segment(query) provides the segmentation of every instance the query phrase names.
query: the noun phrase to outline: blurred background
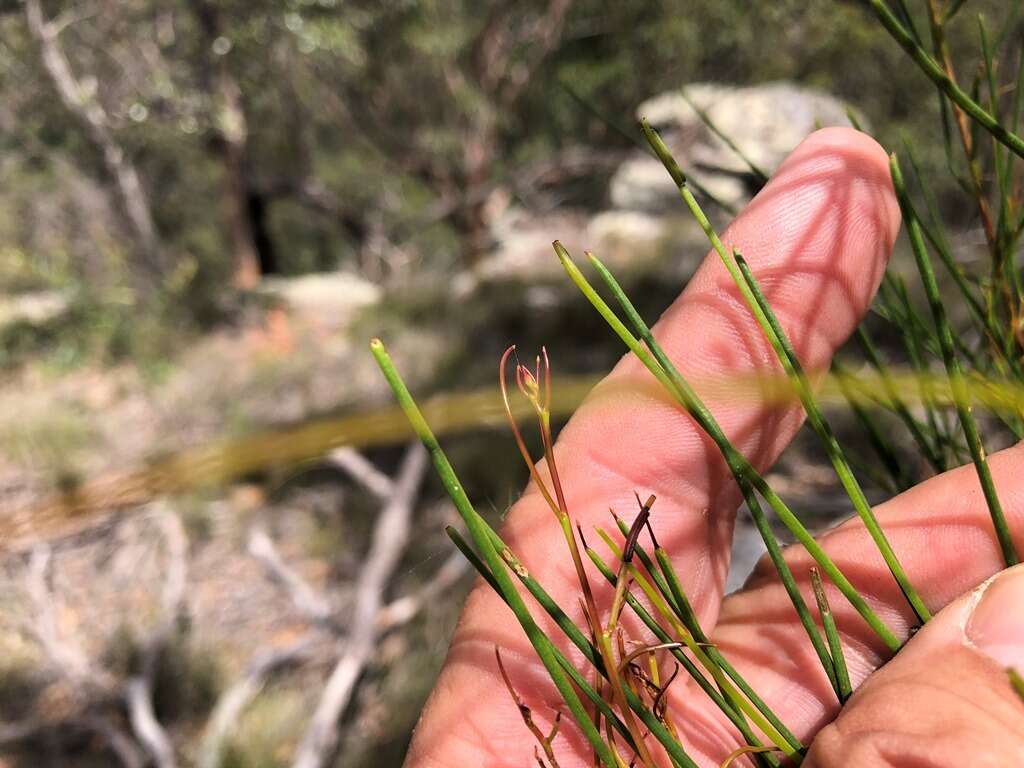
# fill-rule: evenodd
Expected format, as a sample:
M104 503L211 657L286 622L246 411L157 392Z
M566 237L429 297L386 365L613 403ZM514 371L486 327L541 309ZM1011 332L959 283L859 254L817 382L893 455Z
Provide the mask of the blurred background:
M561 276L549 242L558 237L575 253L591 247L621 273L643 311L654 318L685 283L706 250L702 233L682 210L671 182L640 141L636 118L646 114L691 173L716 224L725 224L763 181L706 123L707 118L767 174L816 126L860 122L889 148L911 140L965 251L979 241L970 208L946 173L934 92L860 3L831 0L620 0L382 0L0 0L0 766L397 767L471 579L443 532L457 518L409 437L366 348L369 337L382 335L418 397L438 396L431 416L479 508L497 521L527 478L497 409L496 362L507 344L550 350L564 414L621 353L617 343ZM823 525L845 510L830 471L806 439L798 439L771 478L796 509ZM741 529L735 585L758 552ZM1002 19L1020 3L972 0L970 7ZM952 47L977 43L969 23Z

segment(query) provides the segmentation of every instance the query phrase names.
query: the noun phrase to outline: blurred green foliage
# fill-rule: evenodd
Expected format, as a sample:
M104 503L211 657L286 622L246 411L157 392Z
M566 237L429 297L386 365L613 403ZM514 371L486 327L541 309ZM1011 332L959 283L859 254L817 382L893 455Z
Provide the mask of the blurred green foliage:
M599 152L628 146L635 108L644 98L695 81L751 83L787 78L831 91L862 110L883 142L894 143L907 130L922 148L925 168L941 168L934 93L859 2L741 0L478 2L464 0L42 3L86 103L102 108L113 139L139 171L165 254L157 294L141 290L135 251L99 148L56 93L19 3L0 8L0 150L5 182L0 190L0 293L32 288L69 288L83 309L58 333L66 342L62 360L138 355L175 342L236 309L229 281L241 248L251 247L285 275L346 266L372 279L409 284L471 263L488 249L487 202L495 195L537 194L517 181L561 153L581 146ZM560 204L600 205L605 194L600 167L575 184L560 179ZM3 340L5 364L20 361L32 348L62 349L52 338ZM973 0L971 9L1002 17L1001 0ZM230 219L233 203L242 208L240 229ZM971 25L958 25L973 48Z

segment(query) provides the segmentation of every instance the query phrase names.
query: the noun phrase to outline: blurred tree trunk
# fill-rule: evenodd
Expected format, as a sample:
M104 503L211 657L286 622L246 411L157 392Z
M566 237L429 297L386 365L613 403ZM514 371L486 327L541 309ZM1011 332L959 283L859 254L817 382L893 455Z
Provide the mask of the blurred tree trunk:
M135 275L142 291L148 293L157 287L166 269L160 242L152 216L147 196L137 170L111 131L108 115L93 95L83 88L73 73L68 59L59 44L58 36L63 27L59 22L46 21L39 0L25 0L25 14L30 34L36 44L44 67L64 106L83 127L86 134L101 156L117 206L133 238L142 268Z
M224 170L223 199L224 213L232 248L234 268L233 280L235 287L245 290L255 288L264 271L273 271L276 267L274 256L262 220L257 219L265 210L260 194L253 183L248 168L248 123L240 87L227 65L225 55L216 51L217 40L222 39L222 23L217 5L206 0L192 0L191 6L202 33L201 80L205 81L216 106L215 126L218 134L214 147L220 156Z
M224 186L224 204L234 256L234 272L233 281L236 287L244 290L254 288L259 282L262 273L260 257L257 248L250 204L250 188L246 164L248 129L246 117L241 102L241 95L235 80L231 76L218 75L217 82L221 103L217 122L219 130L219 148L222 155L225 175Z
M520 8L516 1L495 5L471 46L468 76L484 98L478 112L464 120L462 143L462 187L464 191L464 205L456 218L465 236L464 261L471 266L477 263L491 245L491 222L487 210L489 198L487 191L492 183L502 150L499 116L516 113L526 87L561 39L567 15L574 0L551 0L533 24L517 28L511 21ZM458 101L460 91L467 87L466 78L460 70L450 66L445 77L451 96Z

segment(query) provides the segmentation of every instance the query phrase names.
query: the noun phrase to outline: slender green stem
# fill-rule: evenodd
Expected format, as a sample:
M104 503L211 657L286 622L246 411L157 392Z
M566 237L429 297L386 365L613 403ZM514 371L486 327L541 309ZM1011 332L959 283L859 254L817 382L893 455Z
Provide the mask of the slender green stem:
M810 383L804 372L795 350L770 306L748 264L739 252L734 252L735 261L755 301L760 308L773 332L773 345L796 390L813 429L819 437L842 485L850 498L855 510L878 549L906 598L920 621L926 622L932 617L920 596L911 583L875 516L828 422L814 398Z
M643 143L636 134L635 129L627 125L598 107L582 95L574 86L564 79L559 79L558 84L573 100L598 120L620 136L638 147L642 147ZM736 215L737 209L731 204L719 198L704 186L694 182L694 186L698 193L711 203L731 215Z
M959 11L965 4L967 0L951 0L946 10L944 17L946 22L952 20Z
M840 689L840 703L844 704L853 692L841 640L829 602L819 573L816 568L812 568L810 573L813 590L832 658L836 671Z
M942 458L923 432L920 424L911 413L900 395L887 367L883 362L873 342L864 327L860 325L855 334L869 364L878 374L886 399L886 403L905 425L927 461L937 473L943 473L947 468Z
M843 487L914 612L923 623L930 619L930 613L910 581L880 526L829 425L815 399L809 382L792 345L740 253L727 250L688 188L685 175L656 131L644 120L642 126L645 136L675 182L684 201L712 244L779 359L803 406L812 427L821 440ZM607 271L592 254L591 259L604 278Z
M930 220L930 226L923 221L919 222L926 237L938 254L944 266L956 284L970 311L977 321L988 329L984 310L962 269L955 261L947 239L942 229L937 204L933 193L923 181L921 170L911 143L904 137L903 144L924 199Z
M890 157L890 170L915 259L919 270L942 348L943 356L955 405L989 510L1004 559L1008 566L1018 563L1019 559L991 474L977 424L974 418L965 379L955 351L951 329L947 320L939 289L918 222L918 217L908 197L896 155Z
M745 719L737 709L701 671L689 656L677 647L669 651L702 690L733 724L748 743L758 746L761 744ZM627 592L625 596L626 603L661 643L672 643L672 638L651 614L645 606L631 593ZM584 550L597 568L610 584L616 587L618 577L595 550L589 547Z
M607 703L593 688L566 657L555 647L554 652L560 663L576 684L632 747L632 737L625 725L614 711ZM528 588L536 598L535 588L546 598L542 605L564 630L570 626L574 632L570 638L591 664L597 665L601 663L595 648L534 580L530 579L533 588L528 584ZM456 529L447 525L446 532L456 547L494 591L504 598L494 577L487 566ZM518 573L515 566L510 564L514 572Z
M928 337L930 329L921 321L911 304L905 284L901 277L888 274L883 277L882 288L882 303L886 305L886 310L901 332L901 339L917 379L917 384L928 427L933 436L934 443L937 447L944 444L955 451L951 436L946 428L945 422L940 420L934 394L934 386L925 361L930 341Z
M602 737L579 697L564 669L557 659L554 646L535 622L510 577L507 569L491 540L482 519L472 506L455 472L396 369L382 342L375 338L371 343L371 351L415 432L430 454L442 483L467 527L474 542L491 573L502 597L510 607L584 735L606 768L618 768L618 762L613 751Z
M894 491L899 492L910 487L911 483L906 477L902 464L890 446L890 441L883 438L881 430L870 413L860 404L859 399L853 392L852 376L837 359L833 364L834 375L839 389L849 405L855 417L867 434L869 443L878 456L895 486Z
M768 553L829 680L838 693L837 682L825 642L820 635L767 519L762 510L745 472L756 473L735 450L724 436L711 415L694 394L692 400L683 401L681 392L665 371L652 359L650 354L633 336L596 292L561 247L556 243L556 249L565 268L574 282L627 346L632 350L659 381L687 410L705 431L715 429L721 440L718 444L740 488L756 526L765 543ZM811 547L817 550L817 558L832 563L804 529L801 537L802 525L776 495L776 512L787 526L804 542L810 541ZM888 639L881 635L888 645L899 644L892 632ZM686 381L681 381L683 389L692 393ZM828 572L838 571L832 564ZM858 597L851 587L854 594L852 601ZM840 580L845 581L840 573Z
M740 690L794 749L801 752L805 749L799 739L785 726L768 705L764 702L711 641L703 631L690 604L667 553L662 547L656 547L655 554L660 568L672 592L675 604L680 607L679 617L695 638L704 648L709 657L724 671Z
M534 598L590 663L607 679L604 663L598 650L591 641L569 617L537 580L532 577L526 568L500 537L485 520L481 520L496 550L500 552L503 560ZM687 766L692 765L692 761L663 725L658 728L652 727L647 709L635 694L626 687L625 692L630 707L652 732L677 764ZM493 578L478 566L479 558L457 532L452 528L448 533L459 549L493 587ZM632 745L632 739L628 727L608 706L602 698L599 703L594 701L602 713ZM579 686L578 675L570 673L574 680ZM581 690L590 698L590 692L581 686Z
M1012 667L1007 669L1007 673L1012 687L1020 699L1024 702L1024 678L1018 670Z
M693 624L697 626L697 619L688 601L683 605L678 604L660 568L638 540L635 546L635 554L639 559L663 598L676 615L683 619L684 613L690 616ZM626 537L629 528L621 518L615 515L615 520L620 532ZM686 618L683 623L689 628Z
M584 277L561 245L556 243L556 251L569 276L613 330L686 410L717 445L736 479L752 513L759 508L750 486L758 492L873 630L891 650L896 651L903 645L896 635L878 616L799 520L759 473L729 440L714 417L666 355L637 311L610 272L605 268L601 275L643 340L646 348L633 336ZM787 579L788 567L781 556L775 564L783 580ZM823 661L826 672L832 667ZM766 539L766 545L771 547L770 539Z
M622 560L623 556L622 550L604 530L597 529L598 535L609 548L613 555L618 558L631 578L640 588L677 634L679 639L712 676L724 696L732 703L736 710L750 718L759 729L782 751L787 755L795 755L797 751L768 721L749 701L745 699L729 681L718 664L713 661L705 649L679 620L648 579L633 564Z
M666 551L655 543L656 563L639 541L634 548L634 553L639 559L667 605L671 609L694 638L705 650L708 656L717 664L788 743L798 752L805 748L800 741L757 694L740 674L727 660L710 640L703 630ZM615 520L620 531L625 537L630 529L623 520L616 515Z
M980 126L1017 155L1024 158L1024 139L1008 130L949 78L939 63L935 61L913 37L893 14L883 0L867 0L888 32L910 56L924 73L944 94L967 114Z

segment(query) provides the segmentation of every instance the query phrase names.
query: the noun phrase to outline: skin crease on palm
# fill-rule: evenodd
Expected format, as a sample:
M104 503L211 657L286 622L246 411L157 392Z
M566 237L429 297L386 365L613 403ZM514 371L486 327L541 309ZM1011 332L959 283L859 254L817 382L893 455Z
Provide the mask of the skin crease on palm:
M672 556L706 632L788 726L812 748L804 766L869 766L1024 765L1024 706L1012 694L1000 665L1024 661L1024 612L1005 609L1024 599L1024 574L1009 570L982 594L980 589L1003 566L976 475L969 465L934 478L877 508L877 514L906 570L931 610L945 609L891 663L872 675L890 656L834 588L830 593L857 692L838 718L839 706L770 563L762 562L742 591L723 598L738 491L717 451L687 415L660 395L655 381L635 358L625 357L588 398L559 436L556 455L570 513L586 532L609 523L609 506L630 518L635 511L634 493L658 495L651 520L659 539ZM771 181L723 234L723 241L743 251L808 371L821 372L864 315L877 289L900 224L884 151L873 140L850 129L830 128L812 134L786 159ZM465 605L446 663L414 734L406 768L523 768L534 764L534 744L498 674L493 649L499 646L515 687L543 730L563 705L511 613L487 587L477 584ZM717 256L713 252L656 326L655 333L684 376L690 378L735 445L762 471L770 467L803 422L799 408L737 401L708 382L779 369L774 356ZM509 512L502 534L532 573L579 622L579 587L556 522L533 486ZM905 638L914 624L908 607L859 521L852 520L821 536L823 546L888 624ZM737 734L700 691L681 674L670 690L670 709L688 753L701 765L718 765L739 743ZM1024 546L1024 449L1012 448L991 457L991 467L1019 549ZM593 752L565 719L554 745L561 768L594 766ZM806 596L810 558L801 548L786 553ZM542 626L574 660L580 657L537 609ZM607 585L592 577L599 606L608 607L611 595ZM626 624L631 641L649 639L635 624Z

